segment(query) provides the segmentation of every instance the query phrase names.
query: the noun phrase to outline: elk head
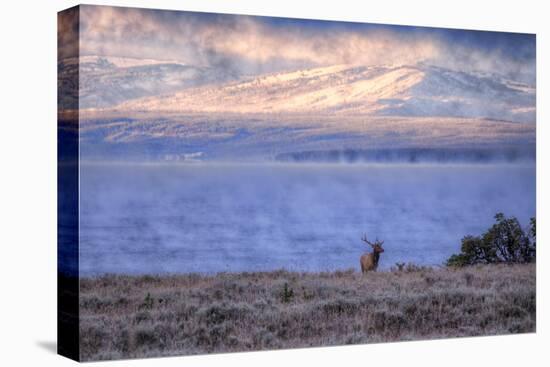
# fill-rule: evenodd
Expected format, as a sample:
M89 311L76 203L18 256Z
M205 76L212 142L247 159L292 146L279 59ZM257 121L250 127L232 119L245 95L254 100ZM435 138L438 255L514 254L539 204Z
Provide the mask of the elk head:
M395 264L397 268L397 271L401 272L402 271L403 271L406 264L403 262L400 263L398 262Z
M383 241L378 240L378 238L373 242L368 241L368 240L365 233L361 239L361 240L372 247L374 253L380 253L384 252L384 249L382 247Z
M382 245L384 242L377 239L373 242L369 242L365 234L361 239L361 240L372 247L373 251L369 253L366 253L361 256L360 260L361 270L363 274L369 271L376 271L378 265L380 254L384 252Z

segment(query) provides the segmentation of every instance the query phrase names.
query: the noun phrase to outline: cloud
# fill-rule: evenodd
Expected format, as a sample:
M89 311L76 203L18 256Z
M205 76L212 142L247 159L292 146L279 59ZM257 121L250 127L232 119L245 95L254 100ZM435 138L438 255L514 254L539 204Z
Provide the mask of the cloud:
M511 57L502 49L487 50L474 48L465 46L453 46L445 45L449 49L444 53L448 56L434 60L438 65L452 69L466 71L481 71L501 74L509 79L534 85L536 81L536 60L534 56L531 58L517 58Z
M412 64L424 62L461 69L491 71L514 75L521 79L534 79L534 56L528 51L535 45L528 45L524 58L519 58L513 48L524 43L521 38L515 43L506 41L512 36L506 33L484 32L335 22L184 12L96 6L81 6L81 51L83 55L97 55L174 60L198 66L217 66L237 74L250 74L307 67L340 64L378 65L383 64Z
M69 58L78 56L79 47L79 18L78 9L74 7L58 14L57 24L58 30L58 58L61 60L65 58Z
M190 13L107 7L82 7L82 50L84 54L100 54L122 56L175 59L197 65L208 65L227 58L247 64L303 64L322 65L346 63L370 64L411 63L435 57L437 50L430 40L397 37L390 32L373 30L365 34L360 32L319 28L315 30L304 31L297 22L288 27L277 27L260 17Z

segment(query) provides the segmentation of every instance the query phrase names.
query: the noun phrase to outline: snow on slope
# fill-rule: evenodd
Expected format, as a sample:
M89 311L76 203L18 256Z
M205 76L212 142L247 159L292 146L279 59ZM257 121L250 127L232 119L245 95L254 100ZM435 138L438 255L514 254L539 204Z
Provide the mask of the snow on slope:
M142 59L126 57L122 57L89 55L90 56L82 56L78 59L80 64L96 64L107 63L111 64L116 67L120 68L141 66L150 65L161 65L165 64L186 65L176 60L166 60L146 59Z
M187 66L149 62L129 67L115 67L112 62L98 60L80 66L91 69L88 89L84 88L85 101L92 106L93 98L110 103L107 108L90 108L81 110L81 152L86 158L158 159L164 155L201 153L203 159L270 159L280 154L310 151L419 148L445 149L451 147L466 149L485 147L492 149L517 149L530 152L535 146L535 124L518 122L535 122L535 87L505 79L496 74L466 73L426 65L373 67L341 65L265 75L229 81L221 69L216 77L212 71ZM111 107L114 100L120 101L118 105ZM168 83L174 77L176 82Z
M212 113L227 112L244 114L259 113L297 113L301 114L324 113L374 115L467 117L487 118L525 122L533 122L535 118L535 87L504 79L495 74L466 73L425 65L389 67L385 66L374 67L343 65L333 66L259 76L243 81L221 83L189 88L175 93L130 100L115 107L119 111L138 111L205 112Z
M138 114L129 119L127 114L106 116L85 112L80 119L81 156L85 159L91 158L112 159L157 159L167 154L187 154L202 152L201 158L207 160L238 160L271 159L280 154L310 151L419 148L446 149L450 148L473 149L484 148L496 150L508 149L533 150L535 145L535 125L482 119L462 118L374 116L356 115L352 116L326 115L288 115L196 114Z
M186 65L178 61L97 56L83 56L79 58L70 58L62 60L58 63L58 73L61 83L66 82L70 83L74 78L75 72L79 72L79 92L80 108L84 109L99 108L107 108L134 99L185 90L186 88L199 86L211 83L219 83L234 80L238 77L221 68L201 67ZM60 107L70 108L72 102L77 96L63 96Z

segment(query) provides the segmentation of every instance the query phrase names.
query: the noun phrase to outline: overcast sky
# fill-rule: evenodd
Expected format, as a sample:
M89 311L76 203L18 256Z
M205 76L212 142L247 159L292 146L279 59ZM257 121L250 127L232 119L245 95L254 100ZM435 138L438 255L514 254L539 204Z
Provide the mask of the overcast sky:
M535 83L535 62L536 44L535 35L498 32L472 31L311 20L233 15L97 6L81 6L80 26L82 55L96 55L168 60L176 60L189 65L222 67L239 74L258 74L268 72L337 64L382 65L411 64L422 62L467 71L476 70L502 73L512 79Z

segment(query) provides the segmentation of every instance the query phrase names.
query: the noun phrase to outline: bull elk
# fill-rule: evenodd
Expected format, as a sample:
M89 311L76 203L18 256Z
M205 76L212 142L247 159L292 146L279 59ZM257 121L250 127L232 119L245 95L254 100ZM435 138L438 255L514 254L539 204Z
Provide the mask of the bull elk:
M380 254L385 251L382 247L383 241L379 241L377 238L374 243L368 241L365 234L361 239L361 240L372 247L373 251L363 254L360 258L361 271L364 274L369 271L376 271L379 262Z

